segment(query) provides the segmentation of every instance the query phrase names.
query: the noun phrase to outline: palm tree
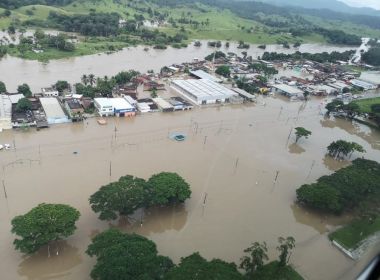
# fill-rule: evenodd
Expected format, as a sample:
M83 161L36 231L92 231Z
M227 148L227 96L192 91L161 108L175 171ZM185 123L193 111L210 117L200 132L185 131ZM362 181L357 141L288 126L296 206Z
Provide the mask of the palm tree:
M82 83L85 85L87 85L89 81L89 79L86 74L83 74L83 76L81 78Z
M88 81L92 87L95 83L95 75L94 74L90 74L88 77Z

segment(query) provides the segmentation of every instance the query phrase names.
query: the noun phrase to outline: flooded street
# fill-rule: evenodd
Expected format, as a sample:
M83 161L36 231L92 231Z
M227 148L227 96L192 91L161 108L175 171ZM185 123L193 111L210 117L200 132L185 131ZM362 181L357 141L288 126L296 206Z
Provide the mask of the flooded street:
M348 221L350 217L327 217L311 213L294 204L296 188L347 164L333 161L325 156L327 146L334 140L345 139L359 143L368 151L364 157L380 161L380 132L358 124L352 124L344 120L329 120L320 115L320 100L290 103L280 98L266 98L264 107L261 97L256 105L232 105L219 107L197 108L189 112L161 113L148 114L129 119L109 119L108 126L99 126L94 118L83 123L59 125L40 131L5 131L0 134L0 143L15 143L17 150L0 152L1 176L7 192L7 200L1 192L0 231L0 242L2 279L90 279L89 273L95 261L84 254L92 236L110 227L117 227L127 232L136 232L154 240L157 244L160 254L167 255L177 262L182 257L198 251L208 259L216 257L238 263L244 249L255 241L267 241L271 258L278 256L275 250L278 236L293 236L296 240L296 249L290 261L305 279L354 279L380 246L370 251L358 262L351 261L329 243L327 236L329 230ZM101 186L128 174L145 178L162 171L176 171L190 183L193 195L184 205L171 208L151 209L139 211L130 219L122 219L111 223L99 221L90 208L87 198ZM14 237L10 232L10 220L16 215L23 214L41 202L70 204L82 213L75 234L52 249L50 258L46 249L26 258L14 250L12 243ZM291 129L297 126L302 126L312 131L310 139L301 139L298 145L294 145L294 135L289 136ZM180 132L188 135L185 142L176 142L169 139L168 135L173 132ZM278 181L273 182L278 171Z
M0 72L1 80L6 84L9 91L16 91L18 85L25 83L29 84L32 90L40 93L41 87L45 87L54 83L58 80L66 80L72 83L80 82L80 79L83 74L92 74L102 77L106 75L110 76L114 75L123 70L133 69L143 72L150 70L159 71L162 67L177 63L190 62L195 58L203 59L207 55L213 52L215 48L207 46L207 41L202 41L202 47L196 47L191 43L187 48L177 49L169 47L165 50L157 50L150 47L148 51L144 51L144 46L126 48L121 51L110 54L98 54L66 59L54 60L45 63L7 56L0 60ZM292 53L296 51L315 53L318 52L344 51L356 48L321 44L304 44L297 48L286 49L279 45L267 45L266 51L258 48L258 45L253 45L247 50L237 48L238 44L231 42L229 48L224 47L217 49L226 52L234 52L238 54L244 51L255 58L262 55L265 51L272 52Z

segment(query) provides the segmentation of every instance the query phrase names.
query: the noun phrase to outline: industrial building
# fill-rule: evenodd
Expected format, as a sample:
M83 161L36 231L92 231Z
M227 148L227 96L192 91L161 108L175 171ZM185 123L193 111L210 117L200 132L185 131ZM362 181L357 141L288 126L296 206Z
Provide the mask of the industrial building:
M230 98L239 94L231 90L216 82L206 79L202 79L196 80L192 79L190 80L174 80L172 83L172 87L175 89L185 97L195 103L199 105L220 103L229 102Z
M44 98L40 98L40 102L45 112L48 124L53 124L64 123L69 122L68 116L65 114L57 98L53 97L42 97Z
M284 84L276 84L274 85L273 86L274 92L276 92L288 96L286 97L295 98L302 98L303 96L303 92L301 89L291 86Z
M363 90L372 90L377 88L377 86L371 83L367 82L358 79L354 79L350 81L351 85L352 85Z
M160 97L156 97L158 98L153 98L153 100L163 112L170 112L174 111L174 107L168 102L162 98Z
M232 90L236 92L241 97L246 101L250 101L252 102L256 101L256 96L245 91L245 90L238 88L233 88Z

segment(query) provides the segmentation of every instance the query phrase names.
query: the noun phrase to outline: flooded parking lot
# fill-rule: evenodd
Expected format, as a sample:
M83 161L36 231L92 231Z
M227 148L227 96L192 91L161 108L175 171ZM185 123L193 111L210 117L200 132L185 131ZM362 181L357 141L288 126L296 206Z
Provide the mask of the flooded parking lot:
M108 126L99 126L94 119L79 123L53 126L47 130L5 131L0 134L0 143L10 143L16 146L15 150L0 152L1 176L7 196L1 194L0 229L1 270L3 279L90 279L89 273L95 261L84 254L92 236L110 227L117 227L127 232L136 232L154 240L157 244L160 254L167 255L177 261L182 257L198 251L207 258L217 257L230 261L239 262L245 248L255 241L266 241L270 250L270 258L276 257L275 247L279 236L293 236L296 240L296 249L290 261L305 279L353 279L380 248L373 248L358 263L349 259L328 242L327 233L336 226L347 222L351 217L330 217L308 212L295 204L295 191L301 184L314 181L319 177L330 173L349 163L333 161L325 156L327 144L338 139L345 139L359 143L367 150L366 158L380 161L380 132L362 125L342 120L326 119L320 113L322 99L291 103L279 98L259 98L257 105L233 105L217 107L199 108L186 112L148 114L129 119L119 118L109 119ZM99 221L88 204L88 199L99 187L124 175L131 174L145 178L162 171L176 171L190 183L193 196L182 206L137 211L133 217L120 219L111 223ZM22 214L42 202L71 204L82 213L75 234L50 250L50 257L46 249L35 255L26 258L14 250L12 243L14 237L10 232L10 220L16 215ZM291 130L298 125L313 131L311 138L300 140L298 145L294 145L295 140ZM176 142L167 137L174 132L180 132L188 135L186 141Z

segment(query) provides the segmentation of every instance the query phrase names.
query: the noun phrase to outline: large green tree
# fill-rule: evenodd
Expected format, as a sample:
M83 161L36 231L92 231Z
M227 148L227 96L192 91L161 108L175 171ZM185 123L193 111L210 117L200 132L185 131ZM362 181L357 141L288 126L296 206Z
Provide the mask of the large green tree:
M312 133L312 132L302 127L296 127L295 130L296 139L296 143L297 143L299 139L303 137L308 138Z
M129 215L139 208L145 206L146 202L146 180L128 175L120 178L118 182L114 182L102 187L90 197L89 202L94 212L99 213L99 218L102 220L114 220L120 215Z
M312 208L335 214L339 214L348 210L352 211L356 208L365 203L374 199L380 200L380 164L374 161L363 159L355 159L350 166L343 168L328 176L323 176L318 179L316 183L302 185L296 192L298 202Z
M31 97L32 95L32 93L28 84L24 83L24 84L18 86L17 91L18 93L22 94L26 97Z
M295 247L295 239L292 237L283 238L285 237L279 237L278 240L279 244L276 248L279 252L280 253L279 258L279 262L280 266L285 266L288 264L292 251Z
M330 156L335 158L339 158L343 156L347 156L351 157L351 155L355 152L365 153L365 149L359 144L355 142L350 142L343 140L338 140L333 142L327 147L328 152Z
M19 112L24 112L31 109L32 108L32 104L30 100L27 98L21 98L18 102L16 106L16 111Z
M75 224L81 214L74 208L70 206L62 204L47 204L43 203L32 209L27 213L13 218L11 222L12 226L12 232L21 238L14 239L14 244L16 249L24 253L30 254L35 252L44 245L48 245L50 242L59 240L67 237L73 234L76 228Z
M191 280L195 279L200 280L240 280L244 279L242 275L238 272L236 265L233 263L228 263L219 259L215 259L208 261L202 257L199 253L194 253L187 257L181 259L181 261L179 265L173 268L165 275L164 280Z
M150 194L150 201L151 205L167 205L172 203L183 202L191 196L191 191L188 183L180 176L176 173L166 172L161 172L161 173L154 175L149 178L148 183Z
M116 229L110 229L99 234L93 239L86 252L90 257L96 257L97 261L91 272L91 278L95 280L132 280L154 280L163 279L164 275L173 265L172 261L167 257L158 255L157 249L155 243L140 235L123 233Z
M223 65L219 66L216 70L215 73L227 78L229 78L231 73L229 66L225 65Z
M245 253L248 253L248 256L246 256L242 257L241 261L240 268L244 269L248 275L249 275L253 274L256 270L261 269L264 265L264 261L268 260L267 250L267 246L265 242L261 243L255 241L252 245L244 250Z

